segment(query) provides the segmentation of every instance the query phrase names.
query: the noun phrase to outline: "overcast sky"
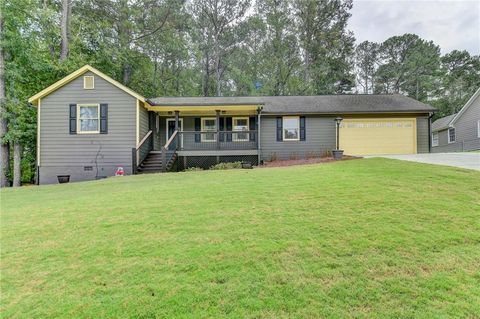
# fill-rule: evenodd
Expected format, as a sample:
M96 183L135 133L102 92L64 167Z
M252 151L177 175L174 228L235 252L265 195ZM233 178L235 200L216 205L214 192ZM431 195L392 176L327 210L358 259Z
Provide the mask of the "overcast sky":
M398 0L353 0L352 15L349 22L349 29L354 31L357 43L367 40L376 42L380 42L392 36L407 33L414 33L427 40L431 40L441 48L442 55L455 49L466 50L475 55L480 54L480 0L418 0L414 1Z

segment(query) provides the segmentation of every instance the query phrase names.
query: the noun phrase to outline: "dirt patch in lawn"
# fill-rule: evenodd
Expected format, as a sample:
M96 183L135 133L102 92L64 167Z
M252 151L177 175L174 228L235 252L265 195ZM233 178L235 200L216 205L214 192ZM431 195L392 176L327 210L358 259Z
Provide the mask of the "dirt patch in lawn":
M279 160L266 162L265 161L263 165L259 166L264 168L269 167L278 167L298 165L312 164L321 163L327 163L339 161L340 160L334 160L333 157L323 157L321 158L300 159L294 160ZM356 159L360 159L363 157L359 157L344 155L341 161L348 160Z

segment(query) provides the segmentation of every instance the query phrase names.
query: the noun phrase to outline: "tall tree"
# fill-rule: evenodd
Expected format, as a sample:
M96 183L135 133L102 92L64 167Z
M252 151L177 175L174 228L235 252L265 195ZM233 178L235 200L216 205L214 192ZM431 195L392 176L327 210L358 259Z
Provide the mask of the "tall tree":
M354 44L354 38L353 33L347 30L347 24L352 6L352 0L299 0L294 2L296 13L301 50L303 57L304 82L307 86L306 93L315 94L324 94L341 93L349 90L354 82L352 63Z
M219 96L222 95L223 76L227 66L225 61L232 53L241 41L239 31L240 26L245 18L245 14L250 5L250 0L197 0L192 3L191 8L191 12L194 18L199 33L196 38L199 42L200 51L203 55L204 73L204 96L209 95L208 86L209 84L210 68L212 64L215 81L215 95Z
M355 63L357 78L357 82L363 89L364 94L372 93L374 88L374 81L375 73L377 69L378 65L378 49L379 45L377 43L368 41L364 41L357 46L355 50Z
M0 145L0 187L4 187L8 186L8 179L7 177L9 165L9 146L5 138L6 133L7 135L7 130L6 103L5 76L4 43L4 24L3 15L4 7L2 1L0 11Z
M433 82L439 68L440 54L439 47L432 42L428 42L413 34L403 34L405 35L391 37L382 43L379 50L379 55L381 59L381 64L378 68L375 77L375 92L380 93L405 93L422 101L426 101L430 92L433 88Z
M259 0L257 3L259 13L266 26L265 38L262 61L264 73L263 78L264 83L263 92L269 95L287 95L296 92L301 82L299 77L301 61L299 55L299 48L297 38L295 32L295 24L294 17L291 13L293 8L290 0Z
M72 0L62 0L62 7L61 30L61 42L60 61L64 61L67 57L69 52L69 30L71 15Z
M229 68L227 76L231 79L229 89L233 95L240 96L257 95L262 93L265 80L264 76L265 72L263 60L265 56L264 52L265 42L264 36L266 31L266 26L264 22L257 13L248 18L242 30L244 40L240 45L240 49L235 51L229 59Z
M433 105L440 110L435 116L439 117L457 113L480 86L480 56L471 55L466 51L461 51L455 50L445 55L441 59L441 64L440 75L436 83L437 89L434 94L436 98L432 101Z

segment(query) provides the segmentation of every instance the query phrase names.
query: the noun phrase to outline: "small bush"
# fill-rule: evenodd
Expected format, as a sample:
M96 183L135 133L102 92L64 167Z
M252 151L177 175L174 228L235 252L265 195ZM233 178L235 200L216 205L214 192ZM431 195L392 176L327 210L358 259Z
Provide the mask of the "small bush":
M191 167L187 168L183 171L188 172L199 171L203 171L203 169L199 167Z
M219 170L236 169L241 169L242 167L242 162L230 162L226 163L220 163L213 166L209 169L215 170Z

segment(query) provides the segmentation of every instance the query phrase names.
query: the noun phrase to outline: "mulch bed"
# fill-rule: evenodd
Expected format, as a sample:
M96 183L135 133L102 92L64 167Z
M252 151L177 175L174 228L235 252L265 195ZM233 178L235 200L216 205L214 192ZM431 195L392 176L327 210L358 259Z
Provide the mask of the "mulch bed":
M259 168L274 167L280 167L298 165L312 164L321 163L327 163L339 161L340 160L334 160L333 157L323 157L321 158L300 159L296 160L278 160L274 161L266 162L265 161L263 165L258 166ZM344 155L341 161L348 160L356 159L360 159L362 157L359 157Z

